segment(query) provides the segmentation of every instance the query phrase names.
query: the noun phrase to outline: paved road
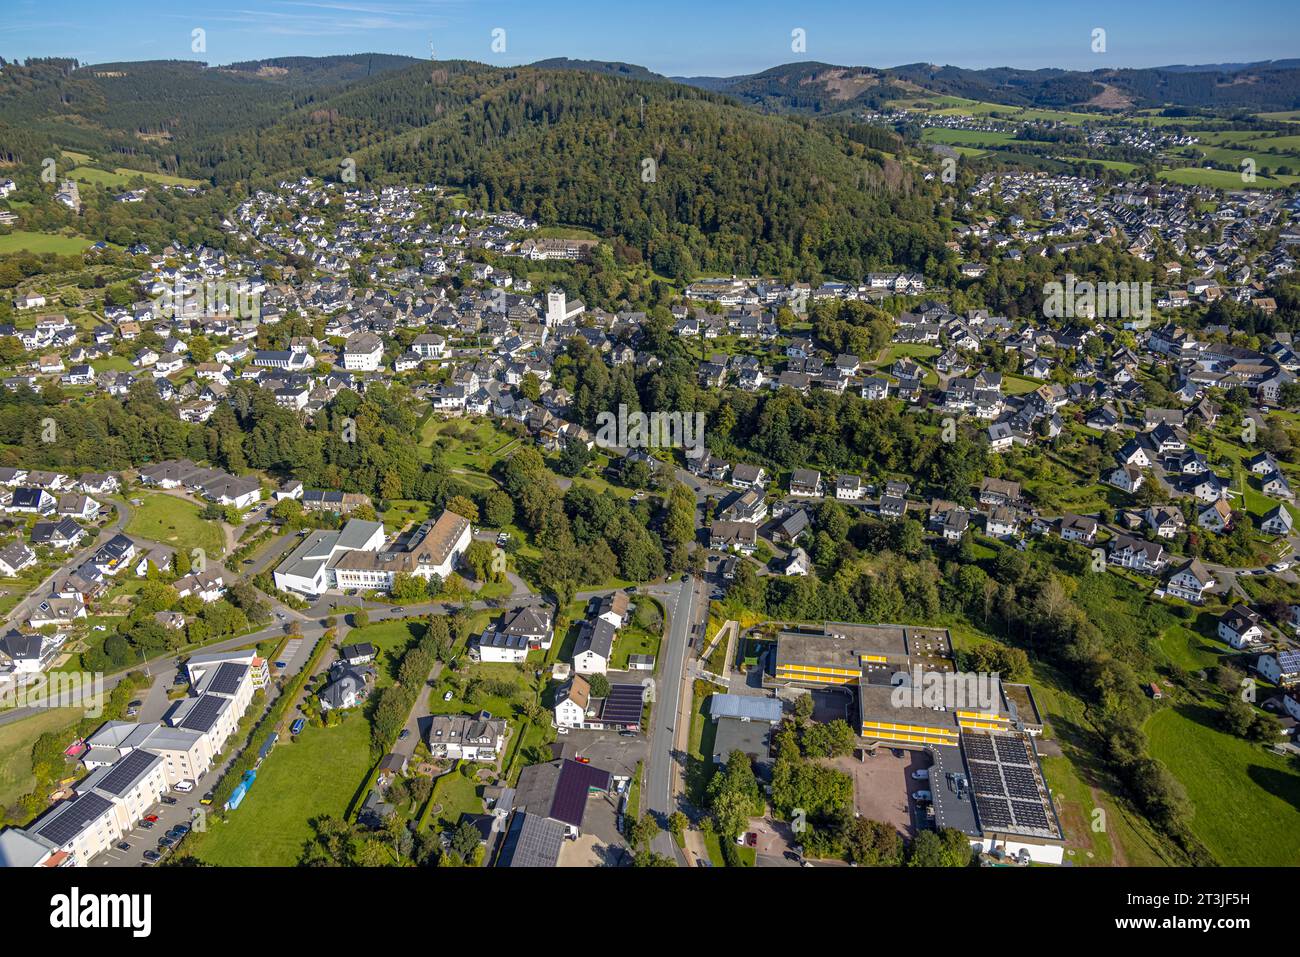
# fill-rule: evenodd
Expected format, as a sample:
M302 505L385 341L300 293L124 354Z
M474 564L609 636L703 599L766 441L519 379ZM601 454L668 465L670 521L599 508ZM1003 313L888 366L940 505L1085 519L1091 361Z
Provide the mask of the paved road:
M677 807L673 794L673 770L685 748L689 727L679 728L685 664L692 629L699 606L708 607L696 601L696 588L702 583L693 576L666 596L666 641L661 648L662 666L656 689L657 695L653 710L653 725L645 791L645 808L662 823ZM656 852L680 861L681 857L677 844L666 831L660 831L652 844ZM646 589L653 594L659 590ZM678 746L679 737L684 746Z
M271 638L284 635L284 624L277 621L258 631L209 644L180 655L181 659L193 653L207 653L232 650L252 645ZM150 660L125 671L106 676L103 681L103 690L106 695L132 671L140 671L149 676L163 676L169 683L176 670L177 655L173 653ZM21 707L0 713L0 726L29 716L40 710L32 707ZM313 641L326 629L322 620L302 623L302 636ZM81 694L72 694L66 704L71 707L80 703ZM340 623L340 636L347 626Z

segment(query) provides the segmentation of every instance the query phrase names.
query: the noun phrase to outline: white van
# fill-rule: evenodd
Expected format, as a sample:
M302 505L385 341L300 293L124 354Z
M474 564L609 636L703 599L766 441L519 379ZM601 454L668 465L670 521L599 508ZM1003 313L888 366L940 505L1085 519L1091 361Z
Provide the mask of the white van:
M186 779L176 783L173 787L174 791L182 793L190 793L194 788L194 782L188 779Z

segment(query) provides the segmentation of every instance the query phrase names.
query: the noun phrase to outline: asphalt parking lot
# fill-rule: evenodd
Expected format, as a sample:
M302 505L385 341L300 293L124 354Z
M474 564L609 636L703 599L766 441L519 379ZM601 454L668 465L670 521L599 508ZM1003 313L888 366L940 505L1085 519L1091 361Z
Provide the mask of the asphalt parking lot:
M835 759L833 763L836 768L851 775L854 780L854 810L863 817L892 824L903 836L914 837L919 824L924 821L923 808L910 797L913 791L928 789L929 782L911 778L912 772L931 766L930 757L922 750L901 750L902 757L896 756L890 748L880 746L875 755L859 760L855 755Z
M583 821L582 834L576 841L565 841L560 858L560 866L622 866L630 863L631 854L626 840L617 828L617 807L622 797L612 791L608 794L593 794L589 797Z
M557 736L556 742L567 747L566 753L588 758L593 766L609 771L611 775L633 777L638 761L645 761L649 752L649 742L644 733L629 737L620 735L617 731L601 731L572 729L567 735Z
M116 845L92 860L91 867L126 867L146 864L142 853L149 850L159 851L158 842L169 829L179 824L189 824L196 830L203 828L207 808L202 808L199 802L206 788L202 782L189 794L172 793L168 795L177 799L176 805L157 804L149 810L148 814L158 815L158 819L150 830L138 824L121 839L131 845L128 851L119 850ZM205 814L194 820L195 809L201 809ZM215 780L210 772L204 780Z

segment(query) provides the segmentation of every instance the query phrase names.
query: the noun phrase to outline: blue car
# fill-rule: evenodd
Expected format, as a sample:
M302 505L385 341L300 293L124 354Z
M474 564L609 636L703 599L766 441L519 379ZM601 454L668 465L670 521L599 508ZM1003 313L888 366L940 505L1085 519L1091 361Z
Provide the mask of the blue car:
M294 721L290 729L290 734L296 736L301 732L305 726L305 719L299 718Z

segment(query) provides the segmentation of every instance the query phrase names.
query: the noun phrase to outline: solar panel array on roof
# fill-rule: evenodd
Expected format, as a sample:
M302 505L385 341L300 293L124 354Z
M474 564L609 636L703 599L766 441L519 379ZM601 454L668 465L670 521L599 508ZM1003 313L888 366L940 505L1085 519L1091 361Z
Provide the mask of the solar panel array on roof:
M112 764L108 772L97 785L98 788L115 795L123 794L158 758L154 753L141 750L133 750Z
M1061 834L1050 795L1038 773L1038 766L1029 739L1019 734L997 734L986 732L964 732L961 737L961 747L970 775L980 827L986 830L1020 832L1059 839Z
M581 827L588 796L591 790L607 791L610 784L610 773L593 766L565 759L555 789L549 816L575 827Z
M104 815L112 806L108 800L91 791L68 802L60 813L35 828L35 833L60 847L66 845L89 824Z
M558 862L566 834L563 824L550 818L535 814L518 813L514 817L503 846L500 861L506 867L538 867L555 866Z
M248 666L235 662L226 662L221 664L213 676L206 692L224 695L233 695L237 692Z
M1007 800L980 795L976 795L976 803L981 823L987 828L1004 828L1012 825L1012 818Z
M998 760L1003 764L1030 766L1032 761L1025 743L1022 739L1011 737L998 737L993 739L996 747Z
M639 723L641 717L644 688L638 684L618 684L612 685L601 712L602 721L623 724Z
M990 737L982 735L963 734L961 738L962 749L968 758L975 760L996 761L996 754Z
M1012 813L1018 826L1033 828L1048 828L1048 820L1041 803L1035 802L1011 801Z
M1002 770L1007 788L1007 792L1011 797L1029 800L1036 800L1039 796L1039 789L1036 779L1028 769L1024 769L1014 766L1004 766Z
M1001 776L996 766L985 762L970 761L969 764L974 790L977 795L1004 796L1005 791Z
M226 703L227 699L204 694L198 697L195 703L186 714L180 723L178 727L201 732L206 732L212 728Z

